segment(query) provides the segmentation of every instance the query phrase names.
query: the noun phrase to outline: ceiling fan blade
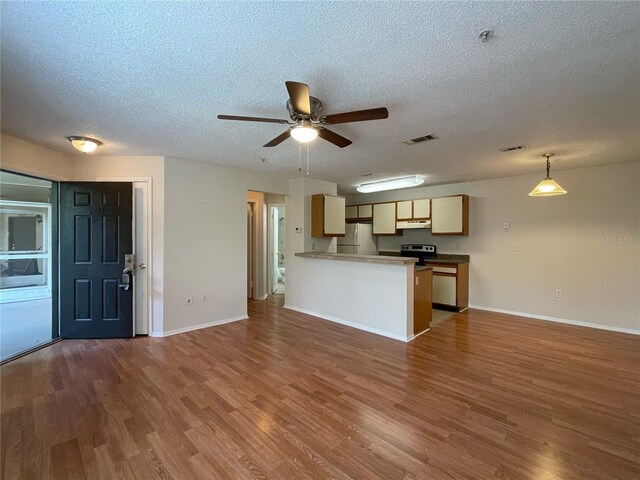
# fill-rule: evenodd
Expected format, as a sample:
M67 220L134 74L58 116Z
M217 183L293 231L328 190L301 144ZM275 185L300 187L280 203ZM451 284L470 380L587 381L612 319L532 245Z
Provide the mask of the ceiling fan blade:
M387 108L381 107L382 108L377 108L357 111L347 112L323 116L320 122L327 124L336 124L383 119L388 118L388 112Z
M256 122L274 123L283 124L290 124L289 120L279 119L268 118L256 117L236 116L230 115L217 115L217 118L223 120L247 121Z
M310 109L309 90L308 85L302 83L290 81L286 81L285 84L289 94L294 111L299 114L310 115L311 111Z
M341 148L343 148L353 143L352 141L340 135L339 135L332 131L322 127L318 127L318 136Z
M290 129L283 133L266 144L265 143L264 147L273 147L278 145L288 138L289 138L290 134Z

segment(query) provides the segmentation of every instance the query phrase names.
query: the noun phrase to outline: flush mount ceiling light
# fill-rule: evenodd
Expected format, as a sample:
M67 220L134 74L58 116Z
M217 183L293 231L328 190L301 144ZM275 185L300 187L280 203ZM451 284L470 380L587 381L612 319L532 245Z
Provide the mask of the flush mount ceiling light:
M357 187L357 191L363 193L367 193L404 188L412 187L420 185L424 183L424 178L417 176L412 176L408 177L405 177L376 182L364 184Z
M312 126L311 122L304 120L299 123L299 125L291 129L290 134L296 141L303 143L308 143L316 139L318 135L318 131Z
M546 176L529 194L529 196L549 196L562 195L568 193L562 187L549 176L550 170L550 163L549 158L555 154L549 153L542 156L546 157Z
M98 146L102 145L102 142L88 137L76 136L71 136L67 138L76 149L83 153L88 153L92 152L96 150Z

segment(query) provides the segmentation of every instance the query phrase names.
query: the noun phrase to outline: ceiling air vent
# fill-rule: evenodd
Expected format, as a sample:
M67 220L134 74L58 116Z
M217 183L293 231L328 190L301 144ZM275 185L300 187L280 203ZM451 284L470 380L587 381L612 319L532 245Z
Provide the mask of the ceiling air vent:
M520 150L524 149L526 147L523 145L517 145L519 146L508 147L500 149L500 152L508 152Z
M408 145L414 145L414 144L438 139L439 138L435 135L431 134L428 134L423 136L404 141L403 143L407 144Z

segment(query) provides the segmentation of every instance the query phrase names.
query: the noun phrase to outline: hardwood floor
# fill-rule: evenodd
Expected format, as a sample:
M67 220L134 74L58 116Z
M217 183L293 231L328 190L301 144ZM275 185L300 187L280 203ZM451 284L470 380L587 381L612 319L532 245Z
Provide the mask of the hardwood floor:
M640 477L640 337L472 310L454 315L408 345L280 308L283 296L275 296L249 305L252 319L165 338L61 342L2 367L2 427L1 466L3 479L236 479L543 479L636 479Z

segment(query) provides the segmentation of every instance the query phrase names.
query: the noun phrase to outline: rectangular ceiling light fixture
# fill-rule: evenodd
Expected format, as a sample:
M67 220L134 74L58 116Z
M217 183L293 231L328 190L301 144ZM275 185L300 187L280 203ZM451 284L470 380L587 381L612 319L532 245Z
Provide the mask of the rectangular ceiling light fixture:
M364 184L357 187L357 191L361 193L368 193L382 191L405 188L421 185L424 181L423 177L415 176L411 176L409 177L405 177L392 179L376 182Z
M413 145L417 143L425 142L426 141L430 141L438 139L439 138L435 135L431 134L428 134L423 136L407 140L406 140L402 143L404 143L408 145Z

